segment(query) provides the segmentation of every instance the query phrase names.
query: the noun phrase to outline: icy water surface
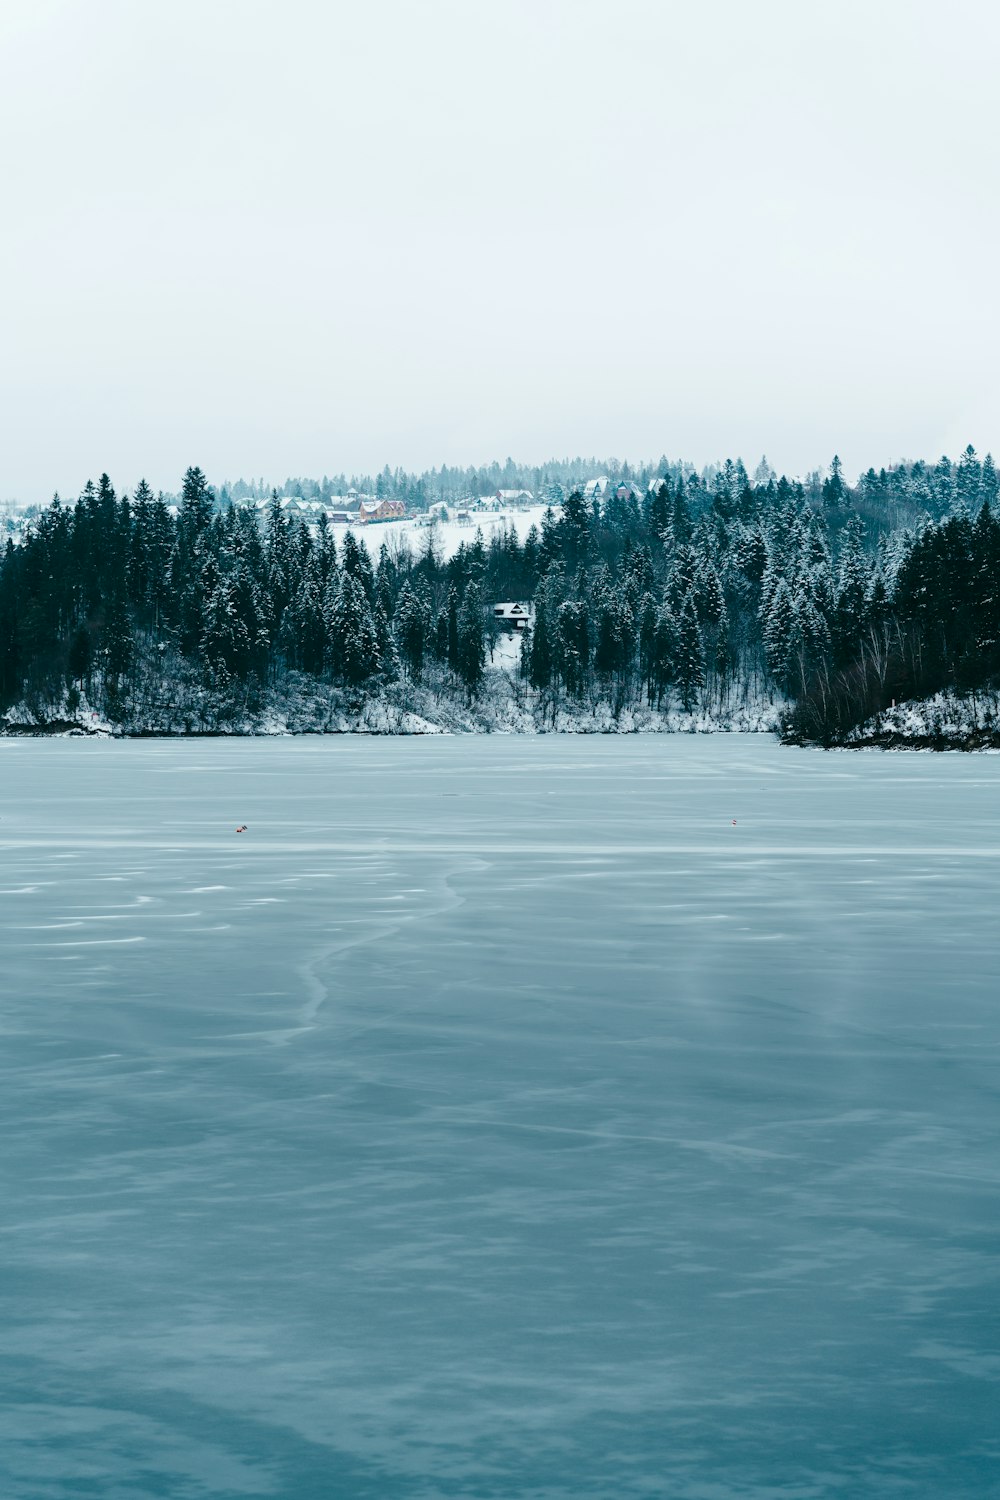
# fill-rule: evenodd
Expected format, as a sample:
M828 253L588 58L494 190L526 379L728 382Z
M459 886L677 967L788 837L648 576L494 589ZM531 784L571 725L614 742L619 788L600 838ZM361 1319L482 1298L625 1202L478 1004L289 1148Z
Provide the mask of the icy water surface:
M703 737L154 742L0 741L0 1355L0 1494L4 1500L491 1497L728 1500L1000 1496L1000 984L1000 758L792 752L763 737Z

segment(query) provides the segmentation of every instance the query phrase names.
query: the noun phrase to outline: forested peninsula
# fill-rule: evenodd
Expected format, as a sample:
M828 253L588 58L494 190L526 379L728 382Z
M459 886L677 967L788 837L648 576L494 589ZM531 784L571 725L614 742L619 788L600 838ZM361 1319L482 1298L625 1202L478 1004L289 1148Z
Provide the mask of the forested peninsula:
M1000 531L995 464L968 447L959 459L871 469L852 487L838 461L803 482L734 461L702 472L663 461L651 471L609 464L606 483L571 486L550 475L539 488L548 508L522 536L513 524L476 525L476 477L459 479L467 534L448 556L430 513L436 493L425 477L381 475L383 523L338 524L321 497L309 515L290 514L285 497L244 487L214 489L198 467L188 469L178 496L156 495L146 483L119 495L106 474L68 505L56 498L7 541L0 566L0 729L7 733L238 734L287 732L602 731L773 728L789 741L825 745L1000 746ZM384 500L396 485L405 499L394 507L428 523L404 534ZM522 628L508 635L511 600L519 604Z

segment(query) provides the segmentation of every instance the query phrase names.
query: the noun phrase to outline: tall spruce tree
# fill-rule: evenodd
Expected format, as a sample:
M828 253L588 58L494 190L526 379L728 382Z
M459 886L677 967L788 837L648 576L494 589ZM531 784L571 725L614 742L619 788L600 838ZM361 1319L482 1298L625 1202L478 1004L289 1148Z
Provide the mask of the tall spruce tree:
M485 660L485 640L482 598L478 587L473 581L467 585L458 613L457 624L457 671L470 697L476 692L482 679Z
M683 600L678 625L675 664L675 678L684 709L689 712L694 708L705 679L704 648L694 595L689 592Z

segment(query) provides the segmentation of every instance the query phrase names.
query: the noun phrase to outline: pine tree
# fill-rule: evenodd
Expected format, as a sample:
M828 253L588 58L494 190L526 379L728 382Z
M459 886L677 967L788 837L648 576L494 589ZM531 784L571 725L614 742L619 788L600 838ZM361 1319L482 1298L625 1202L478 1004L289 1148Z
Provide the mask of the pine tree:
M447 662L453 672L459 672L459 630L458 626L459 612L459 599L457 587L453 583L449 590L447 602Z
M1000 649L1000 524L994 514L992 502L986 498L976 519L973 538L974 575L972 591L973 623L977 649L985 670L996 669L996 659Z
M386 682L396 681L400 673L400 659L395 640L391 631L388 617L380 599L376 598L375 608L372 612L379 672Z
M251 658L250 643L245 626L239 614L233 584L229 579L219 578L206 593L202 630L201 653L209 672L223 685L231 678L244 678L248 672Z
M653 679L658 705L662 700L663 696L674 680L678 650L678 625L666 601L659 609L657 614L653 671Z
M466 588L458 615L457 625L458 641L457 661L458 673L470 697L475 693L482 679L485 660L485 642L482 599L478 587L473 581Z
M691 534L691 515L689 506L684 492L683 485L679 484L675 494L670 528L673 545L675 549L683 548L687 545Z
M652 593L647 591L641 597L638 608L639 636L639 659L640 673L646 686L647 700L652 701L654 687L656 656L657 608Z
M971 514L978 510L981 497L982 477L982 469L973 446L968 444L959 461L956 479L954 502L956 508L962 508Z
M298 663L302 670L313 675L320 675L323 670L326 651L326 626L323 607L323 592L318 561L308 567L302 578L290 610L294 631L294 647Z
M828 660L831 646L831 637L827 621L807 596L801 596L794 601L795 629L793 633L793 650L796 638L800 655L800 687L805 690L808 678Z
M565 500L561 519L558 524L561 540L561 554L568 567L573 569L586 564L590 543L590 518L584 495L578 490L574 490Z
M120 589L114 593L110 602L104 633L105 670L109 678L116 687L121 676L129 671L134 659L135 645L124 590Z
M847 487L843 477L841 460L835 454L830 467L830 476L823 482L822 491L824 506L835 511L839 509L844 505L847 495Z
M541 589L536 593L534 604L534 621L529 639L522 644L522 651L526 660L528 679L532 687L538 690L547 689L551 684L553 673L553 642L550 629L545 591Z
M716 624L713 668L717 680L724 684L728 679L731 666L731 631L729 614L724 604L722 612Z
M375 594L374 575L366 547L359 543L349 529L344 538L341 550L341 567L362 589L370 607L374 602Z
M386 543L383 541L380 546L378 564L375 571L374 586L375 597L382 607L388 620L392 618L394 603L394 584L396 571L391 561Z
M696 602L700 619L708 624L718 624L726 609L724 595L715 564L710 562L699 570L695 580Z
M604 678L609 678L617 667L619 658L618 615L614 593L610 589L600 597L597 610L595 652L594 653L594 666L597 673Z
M704 647L693 593L689 592L682 603L678 626L676 654L675 677L685 711L690 712L696 703L700 689L704 686Z
M571 697L579 694L582 688L586 669L586 660L581 651L581 643L586 639L585 604L575 601L565 601L558 607L556 636L559 671L567 692Z
M380 670L377 635L369 605L362 586L346 571L341 574L338 590L328 621L328 654L334 674L350 686L358 687Z
M215 512L214 501L206 477L199 467L190 467L185 473L182 485L182 495L179 521L181 532L189 548L193 550L208 530Z
M407 581L404 581L396 605L394 617L394 629L402 657L410 676L417 681L421 679L424 659L426 623L420 602Z
M955 488L955 480L951 462L946 455L942 455L934 469L933 476L933 489L937 504L941 512L951 509L954 500Z
M81 624L74 633L68 653L68 668L71 681L87 687L92 669L93 653L91 634L85 625Z
M836 638L840 660L849 660L853 654L865 622L865 602L869 578L869 565L864 548L864 526L859 517L853 516L842 531L837 581L836 620Z
M781 578L775 588L763 626L762 634L768 669L775 682L785 691L787 685L793 642L793 633L796 627L796 613L791 593L785 580Z
M449 625L447 613L443 610L438 613L434 631L434 654L438 662L443 664L447 662L448 656L449 634Z

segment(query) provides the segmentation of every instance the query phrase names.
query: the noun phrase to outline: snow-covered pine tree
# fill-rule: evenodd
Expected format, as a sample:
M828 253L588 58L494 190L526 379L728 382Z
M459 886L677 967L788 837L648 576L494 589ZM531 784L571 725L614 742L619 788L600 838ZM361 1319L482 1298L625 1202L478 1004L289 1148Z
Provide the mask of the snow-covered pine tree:
M393 626L402 659L410 676L417 682L421 679L423 669L426 631L426 622L420 601L410 586L408 581L404 580L396 605Z
M675 678L685 711L691 712L697 702L699 692L704 685L705 677L704 647L693 593L689 592L683 600L678 624L675 669Z
M657 704L661 704L664 694L674 681L678 648L678 626L668 602L664 601L657 613L652 678L655 691Z
M555 628L555 622L549 622L547 602L544 589L538 589L534 602L534 621L528 638L521 644L529 683L537 690L547 689L552 681L554 665L554 642L552 638Z
M586 642L586 605L581 601L566 600L559 606L557 618L557 654L559 671L567 692L572 698L581 692L587 665L586 653L581 652L581 642Z
M779 579L773 591L767 613L762 622L762 637L768 670L774 680L783 691L787 690L789 668L793 642L793 633L796 627L796 612L790 589L784 579Z
M318 559L311 557L290 608L294 629L294 647L297 664L302 670L318 676L323 670L326 648L326 626L324 617L322 581Z
M453 582L449 589L447 600L447 660L449 666L454 673L459 673L459 631L458 627L459 611L459 596L457 587Z
M400 674L400 657L390 626L388 617L380 599L376 597L375 607L372 612L379 672L386 682L395 682Z
M373 605L375 594L374 575L367 548L358 542L352 531L348 530L344 538L341 549L341 567L362 589L369 606Z
M981 501L982 467L972 444L968 444L960 458L957 470L955 485L954 504L956 508L964 508L971 516L977 512Z
M223 680L244 677L249 667L250 657L250 644L244 623L240 618L233 586L229 579L219 577L206 593L202 627L201 654L210 675Z
M468 582L457 617L458 651L458 673L470 697L476 692L482 679L485 660L485 637L482 596L476 582Z
M847 523L841 533L837 575L837 591L835 625L835 643L840 660L848 660L853 653L865 622L865 601L869 580L870 564L864 547L865 527L859 516L855 515Z
M345 570L340 575L336 593L326 613L327 639L327 656L333 676L351 686L358 686L378 670L377 638L370 610L362 586Z

